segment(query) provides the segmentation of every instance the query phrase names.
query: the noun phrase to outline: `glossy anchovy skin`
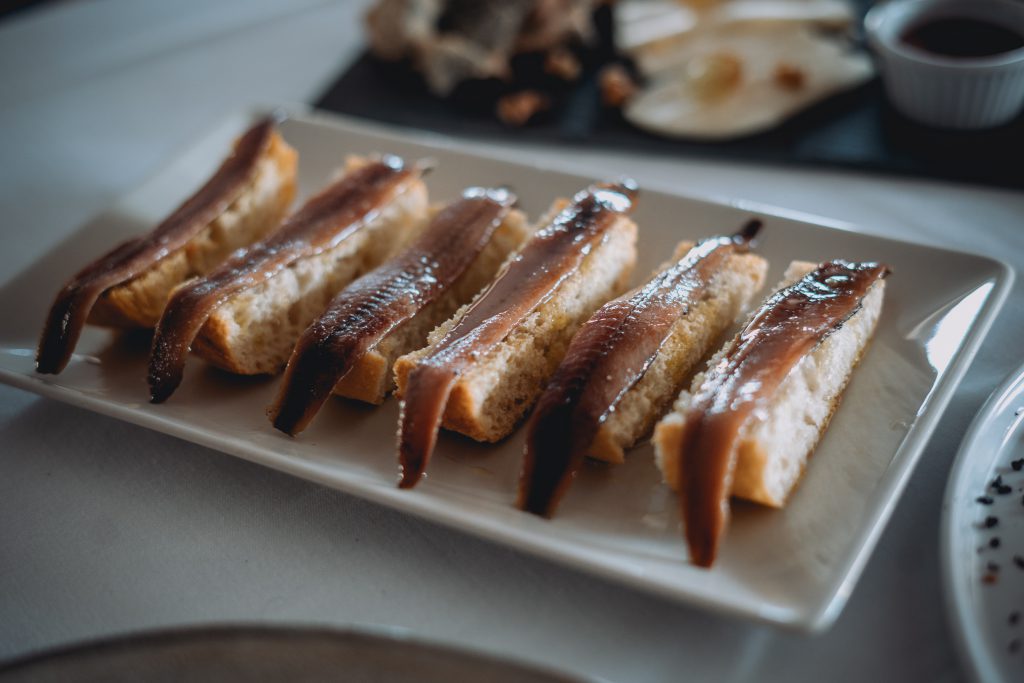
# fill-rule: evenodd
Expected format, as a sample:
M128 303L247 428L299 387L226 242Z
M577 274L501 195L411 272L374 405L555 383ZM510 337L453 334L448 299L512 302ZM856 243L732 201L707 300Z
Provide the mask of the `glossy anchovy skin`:
M796 283L779 291L768 299L731 343L721 360L711 368L693 400L684 425L678 487L691 560L699 566L710 567L716 558L720 538L728 521L730 492L736 463L740 431L747 418L770 398L792 368L827 336L857 312L869 287L889 273L888 267L879 264L832 261L823 264Z
M236 142L232 153L206 183L161 223L146 235L129 240L85 267L62 288L49 312L38 348L36 363L38 373L57 374L65 368L96 301L106 290L130 280L173 252L181 248L221 214L238 198L255 174L259 160L269 144L273 131L273 121L267 118L254 125Z
M658 274L639 290L608 303L596 312L575 335L564 359L538 403L528 427L518 504L521 509L543 516L551 515L585 457L602 424L625 394L641 379L671 333L674 324L698 302L728 255L747 251L760 228L760 221L751 221L736 235L711 238L700 243L676 263Z
M556 216L551 223L536 234L491 285L474 303L428 356L422 359L409 374L401 407L399 443L402 488L411 488L421 478L434 447L446 405L455 382L464 370L505 338L518 323L539 305L548 299L565 279L575 271L617 218L633 211L637 189L632 180L614 184L597 184L577 194L570 205Z
M213 311L239 293L265 282L297 260L314 256L335 247L375 218L383 205L398 193L417 174L396 157L386 157L354 170L313 197L270 236L235 254L207 276L178 288L171 297L156 330L150 359L148 376L152 403L164 402L180 384L190 346Z
M324 314L308 328L296 346L286 369L284 383L270 417L275 427L291 435L302 431L323 405L336 385L362 356L393 330L442 295L472 264L486 246L515 201L515 196L505 190L472 188L438 214L420 237L404 251L386 264L357 280L336 296Z

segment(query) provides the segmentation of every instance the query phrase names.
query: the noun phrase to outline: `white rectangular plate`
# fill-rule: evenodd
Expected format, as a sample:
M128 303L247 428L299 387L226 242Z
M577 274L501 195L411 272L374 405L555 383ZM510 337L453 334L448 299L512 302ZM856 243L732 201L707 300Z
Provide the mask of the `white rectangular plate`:
M193 360L180 390L165 405L149 406L145 384L146 338L89 328L66 372L53 377L33 373L34 346L46 311L60 285L72 273L123 238L149 228L203 181L250 118L241 114L229 120L169 166L8 283L0 293L0 379L18 387L142 425L671 598L734 614L808 630L823 629L836 618L869 556L922 449L1012 284L1013 271L991 259L895 241L745 202L719 203L649 191L643 194L635 217L641 228L637 281L668 255L677 241L733 231L753 214L765 218L761 251L771 262L770 283L776 282L791 259L881 260L894 267L878 332L805 476L786 509L775 510L739 503L717 565L710 572L688 565L675 498L660 481L649 444L636 447L623 467L585 467L551 522L512 508L522 445L521 432L495 447L444 434L426 480L412 491L397 490L394 447L397 406L393 399L377 410L332 400L310 429L294 440L273 430L263 414L275 387L275 379L231 377ZM295 113L280 129L300 154L300 191L305 195L324 183L348 153L389 152L409 158L432 157L440 163L427 180L434 200L453 198L464 186L483 183L512 185L529 215L538 216L557 195L570 195L594 179L467 154L440 137L402 137L321 113ZM601 168L594 173L614 178L617 169Z

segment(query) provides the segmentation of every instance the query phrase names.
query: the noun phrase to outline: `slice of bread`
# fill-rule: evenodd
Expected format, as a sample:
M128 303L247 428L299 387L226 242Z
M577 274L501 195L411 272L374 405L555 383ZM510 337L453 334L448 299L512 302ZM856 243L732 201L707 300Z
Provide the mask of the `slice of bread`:
M297 153L277 132L273 132L268 145L258 162L252 181L228 208L183 247L172 252L133 279L109 289L99 298L89 318L91 324L118 327L154 327L159 320L171 291L180 283L190 278L206 274L219 264L234 250L257 241L279 225L296 194Z
M211 363L237 375L276 374L285 366L295 342L312 321L324 310L332 298L354 279L378 265L400 248L425 225L428 211L427 188L418 176L411 180L400 193L389 201L361 228L335 246L316 255L295 261L263 283L239 293L213 311L201 329L192 346L193 352ZM345 172L351 172L367 163L366 159L352 157L347 162Z
M637 227L629 217L618 215L576 270L562 281L550 296L513 327L511 332L459 376L452 388L442 420L442 426L480 441L497 442L510 434L535 401L561 360L575 331L599 306L623 291L635 264ZM402 395L410 372L448 333L469 307L464 305L453 317L430 334L427 347L401 357L394 363L397 392ZM570 200L558 200L540 225L546 225L554 215L570 204Z
M733 253L728 256L710 283L704 296L674 323L670 334L665 340L653 361L639 381L622 396L614 410L601 425L588 454L592 458L612 463L624 463L625 451L650 432L656 421L663 416L681 387L737 318L749 305L754 294L762 288L768 264L764 257L751 253ZM659 272L678 261L694 246L692 242L683 242L678 245L672 262L663 265Z
M776 390L764 411L755 411L742 426L731 495L774 507L782 507L798 483L806 465L837 407L843 392L875 329L881 312L885 281L877 280L868 290L857 311L797 363ZM705 373L700 373L694 379L690 390L681 393L670 414L657 425L654 437L657 462L666 483L674 487L680 479L681 447L686 417L696 393L704 381ZM817 268L817 264L795 261L789 267L777 290L789 286ZM712 368L724 355L724 348L707 365Z
M358 360L335 387L334 394L379 405L395 387L393 365L399 357L423 347L431 330L451 317L462 305L467 303L491 281L510 254L521 245L533 229L521 211L512 210L496 230L485 247L466 272L459 277L444 294L418 312L414 317L398 326Z

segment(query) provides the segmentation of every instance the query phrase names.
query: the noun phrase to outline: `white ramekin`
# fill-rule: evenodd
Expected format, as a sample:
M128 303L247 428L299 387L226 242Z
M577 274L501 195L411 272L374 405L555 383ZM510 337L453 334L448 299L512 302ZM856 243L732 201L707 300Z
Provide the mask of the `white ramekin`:
M944 57L908 45L901 40L902 34L910 27L931 19L953 17L983 20L1015 30L1024 35L1024 3L1013 0L893 0L873 6L865 18L866 36L875 54L888 97L896 109L908 117L924 124L940 128L975 129L997 126L1013 119L1024 106L1024 48L987 57L972 58Z

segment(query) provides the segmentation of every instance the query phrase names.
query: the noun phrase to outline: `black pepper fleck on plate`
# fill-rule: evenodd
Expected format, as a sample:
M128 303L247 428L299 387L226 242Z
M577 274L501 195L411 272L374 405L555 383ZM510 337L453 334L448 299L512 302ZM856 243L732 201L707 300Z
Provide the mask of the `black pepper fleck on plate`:
M997 475L996 478L988 485L992 488L997 488L1003 485L1002 475Z
M985 528L991 528L995 527L998 523L998 517L989 515L985 518L984 523Z
M1016 555L1013 557L1013 561L1016 566L1024 571L1024 558L1020 555Z
M987 564L987 568L990 573L995 573L999 572L1000 568L999 564L995 562L990 562Z
M1024 466L1024 458L1020 458L1015 460L1011 461L1011 466L1014 471L1020 471Z
M976 502L985 505L991 505L994 501L992 497L986 496L981 496L976 498Z
M992 548L999 548L1001 544L1000 537L994 537L989 540L988 546Z
M996 492L1000 495L1006 495L1012 493L1012 487L1008 485L1003 484L996 487Z

